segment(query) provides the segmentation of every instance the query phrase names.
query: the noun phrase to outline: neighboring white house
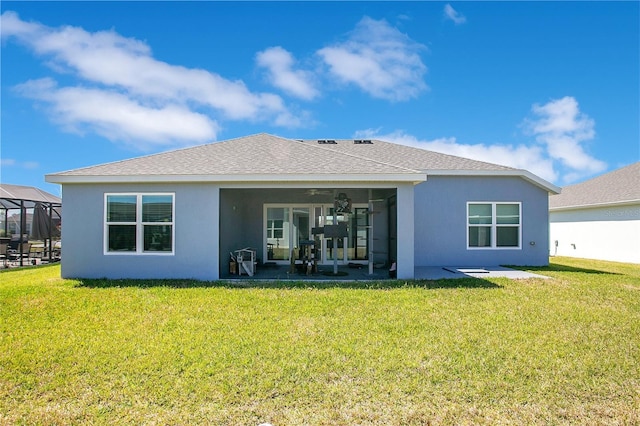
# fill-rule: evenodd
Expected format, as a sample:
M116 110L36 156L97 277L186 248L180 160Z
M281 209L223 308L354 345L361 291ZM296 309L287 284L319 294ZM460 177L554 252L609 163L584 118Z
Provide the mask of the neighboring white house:
M47 181L62 184L64 211L62 276L67 277L98 278L189 278L215 280L229 275L229 252L246 247L254 248L261 262L288 265L312 239L319 244L315 257L321 265L342 264L397 265L397 278L414 278L416 267L455 265L483 266L504 265L548 265L548 237L549 193L557 193L559 188L526 171L376 140L296 140L260 134L46 176Z
M640 161L636 163L575 185L564 187L561 194L551 196L549 201L550 209L550 247L552 255L575 257L634 263L640 263Z

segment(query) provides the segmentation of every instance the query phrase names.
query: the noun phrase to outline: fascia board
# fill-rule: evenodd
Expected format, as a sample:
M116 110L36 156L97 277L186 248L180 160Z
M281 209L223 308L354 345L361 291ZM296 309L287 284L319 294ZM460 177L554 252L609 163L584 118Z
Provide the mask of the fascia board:
M519 177L524 179L530 182L552 194L558 194L561 192L561 188L539 177L528 171L520 169L515 169L511 170L423 170L427 175L438 176L458 176L481 177L498 177L502 176Z
M346 182L317 181L313 182L228 182L218 183L219 189L248 189L246 188L258 189L334 189L342 187L361 189L394 189L401 185L414 185L416 182L386 182L382 181L372 182L362 182L354 181Z
M588 204L577 205L557 207L551 207L548 209L552 212L568 211L573 210L593 209L607 207L631 206L632 205L640 205L640 198L635 200L629 200L613 202L609 202Z
M402 173L398 174L331 174L327 175L315 174L277 174L255 175L125 175L107 176L55 175L45 175L45 181L50 183L65 184L122 183L182 183L205 182L228 183L233 182L242 183L275 182L307 182L311 183L324 182L387 182L418 183L426 181L427 177L425 173Z

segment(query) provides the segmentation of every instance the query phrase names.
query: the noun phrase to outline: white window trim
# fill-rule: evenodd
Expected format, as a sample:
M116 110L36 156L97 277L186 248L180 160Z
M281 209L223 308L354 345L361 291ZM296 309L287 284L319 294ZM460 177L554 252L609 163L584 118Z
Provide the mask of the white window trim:
M132 192L128 193L118 192L104 194L103 239L103 254L109 256L175 256L175 193L171 192L159 193L161 192ZM142 222L142 196L171 196L172 202L172 222ZM108 205L107 201L109 196L136 196L136 222L107 222L107 213ZM153 225L155 224L172 225L172 244L170 252L150 251L144 251L144 225ZM123 251L109 251L108 226L111 225L132 225L134 223L136 227L136 251L125 252Z
M466 204L466 246L467 250L522 250L522 229L523 225L522 208L522 203L513 201L468 201ZM469 223L469 206L476 204L491 204L492 208L492 224L485 224L473 225ZM473 247L469 245L469 228L472 226L480 226L491 227L491 246L481 247ZM519 211L519 224L502 224L498 225L497 223L496 206L499 204L505 204L518 205ZM497 227L515 227L518 226L518 246L508 247L510 246L497 246Z

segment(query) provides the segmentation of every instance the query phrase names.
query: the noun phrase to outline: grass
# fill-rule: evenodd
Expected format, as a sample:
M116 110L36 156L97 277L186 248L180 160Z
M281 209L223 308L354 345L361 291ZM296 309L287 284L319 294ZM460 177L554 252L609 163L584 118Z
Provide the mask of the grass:
M59 265L0 272L0 424L141 424L290 425L554 424L640 424L640 266L554 257L550 267L528 269L554 278L550 280L467 279L431 282L287 283L235 285L181 281L151 281L61 280Z

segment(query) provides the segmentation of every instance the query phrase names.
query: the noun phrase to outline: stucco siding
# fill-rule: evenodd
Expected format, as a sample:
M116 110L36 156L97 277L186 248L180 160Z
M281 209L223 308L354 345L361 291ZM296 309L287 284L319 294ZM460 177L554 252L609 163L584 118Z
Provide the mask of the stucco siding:
M63 212L62 243L63 247L62 276L68 278L188 278L204 280L217 280L219 270L217 250L218 242L219 188L210 184L126 184L78 185L66 184L63 190L63 203L65 207ZM131 255L104 254L104 193L147 193L150 192L175 192L175 216L174 220L175 234L175 255L155 255L151 254Z
M332 203L334 194L310 196L304 188L221 188L213 183L128 184L65 184L63 191L63 216L62 239L63 249L62 276L66 278L189 278L203 280L215 280L228 273L229 252L244 247L252 247L258 250L258 257L264 262L264 204L318 205ZM386 201L373 207L382 213L374 215L374 252L397 252L398 278L412 278L415 266L544 265L548 263L549 248L548 227L548 195L545 190L517 177L465 177L433 176L421 184L374 190L373 198L387 199L397 195L397 206L392 212L397 218L397 229L389 230L390 219ZM175 193L174 206L175 251L170 255L141 254L135 255L104 254L104 213L105 193L158 193ZM490 202L522 202L522 241L520 249L468 250L467 245L467 201ZM370 197L367 188L345 188L354 204L366 205Z
M416 260L414 251L415 247L416 234L414 232L414 227L416 210L415 205L415 192L413 187L409 185L398 186L397 198L397 278L402 279L409 279L414 278L414 272L416 264Z
M551 211L550 216L550 246L552 255L633 263L640 263L640 204L630 206L614 206L561 211Z
M415 186L415 217L414 221L415 235L415 266L448 266L547 265L549 257L548 192L518 177L460 177L430 176L427 181ZM521 249L467 249L467 202L521 202Z

